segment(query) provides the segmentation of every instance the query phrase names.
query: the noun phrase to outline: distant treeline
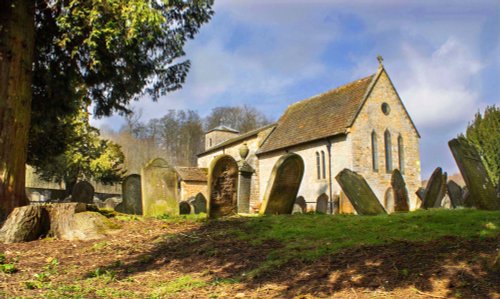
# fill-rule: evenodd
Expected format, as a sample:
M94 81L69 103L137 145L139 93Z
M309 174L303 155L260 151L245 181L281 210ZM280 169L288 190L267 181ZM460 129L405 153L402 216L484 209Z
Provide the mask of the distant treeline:
M182 166L196 166L196 155L204 150L204 135L206 131L221 125L228 126L237 130L242 133L267 125L271 122L263 113L252 107L246 106L239 107L218 107L213 109L209 115L203 118L196 111L190 110L170 110L162 117L158 119L152 119L147 122L140 122L141 113L137 112L127 117L127 122L118 132L102 129L101 134L103 138L109 139L121 145L125 158L125 167L128 173L139 173L142 166L152 158L161 157L167 160L171 165Z

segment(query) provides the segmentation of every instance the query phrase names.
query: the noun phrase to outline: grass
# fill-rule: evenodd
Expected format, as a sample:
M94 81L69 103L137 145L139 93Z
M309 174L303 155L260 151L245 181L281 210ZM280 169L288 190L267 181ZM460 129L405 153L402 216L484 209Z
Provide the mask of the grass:
M195 279L189 275L185 275L169 282L156 286L151 295L151 298L162 298L166 296L170 296L174 295L179 292L184 291L190 290L198 288L204 287L208 284L201 280Z
M452 236L464 238L486 238L500 235L500 211L483 211L466 209L456 210L447 210L437 209L427 211L423 210L414 212L389 215L369 216L339 215L335 216L312 214L302 214L249 218L244 222L243 229L232 229L228 233L255 246L259 245L267 241L279 242L282 246L271 251L263 264L248 275L254 276L294 259L306 261L314 261L327 254L331 254L346 248L367 245L376 245L389 243L397 241L413 241L424 242L446 236Z

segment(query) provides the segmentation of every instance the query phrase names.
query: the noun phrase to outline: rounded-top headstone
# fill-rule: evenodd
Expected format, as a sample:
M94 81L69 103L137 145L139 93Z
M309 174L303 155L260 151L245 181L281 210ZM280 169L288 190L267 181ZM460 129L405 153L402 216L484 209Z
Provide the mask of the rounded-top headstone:
M301 208L303 213L306 213L307 211L307 204L303 196L300 196L296 198L295 203L296 204L298 204Z
M179 215L178 175L174 168L170 166L165 159L157 158L152 160L143 167L141 171L141 182L142 202L143 216L160 216L165 215L174 216Z
M207 201L204 195L200 192L192 199L187 202L193 207L195 215L196 214L203 213L207 213Z
M181 215L191 214L191 207L189 203L185 201L181 201L179 204L179 210Z
M316 212L318 213L322 213L324 214L328 212L328 197L327 195L323 193L317 198L316 207Z
M259 214L291 214L300 187L304 172L304 163L302 159L298 154L290 153L281 157L274 166L269 179L261 208Z
M142 215L142 195L141 180L141 176L137 174L131 174L124 179L122 183L122 196L123 200L121 204L115 208L119 212L129 214Z
M93 202L94 192L94 188L89 182L85 181L81 181L74 185L72 192L71 199L74 202L80 202L90 204L94 203Z
M401 173L398 169L394 169L391 175L391 185L393 194L394 206L392 210L387 212L393 212L391 211L400 212L405 212L409 211L409 197L408 192L405 181ZM387 210L387 205L386 208Z
M209 217L214 218L233 215L237 213L238 168L236 161L230 156L226 155L222 155L215 158L212 162L209 169L208 180L209 204L207 209Z

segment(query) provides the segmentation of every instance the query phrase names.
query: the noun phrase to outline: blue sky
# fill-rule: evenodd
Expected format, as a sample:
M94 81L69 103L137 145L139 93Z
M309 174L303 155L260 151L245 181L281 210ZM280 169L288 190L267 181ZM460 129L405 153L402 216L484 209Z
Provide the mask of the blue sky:
M142 120L161 117L169 109L194 109L204 116L214 107L246 104L256 107L275 121L290 104L375 72L377 67L376 55L381 54L384 58L384 64L400 95L421 134L422 178L427 178L435 167L441 166L450 173L458 172L446 142L465 130L467 124L478 110L493 104L500 105L500 0L452 1L411 1L389 0L368 1L284 0L216 0L214 17L186 47L187 56L193 63L184 88L162 98L156 103L146 98L132 104L135 110L142 110ZM118 128L124 120L116 116L94 121L94 125Z

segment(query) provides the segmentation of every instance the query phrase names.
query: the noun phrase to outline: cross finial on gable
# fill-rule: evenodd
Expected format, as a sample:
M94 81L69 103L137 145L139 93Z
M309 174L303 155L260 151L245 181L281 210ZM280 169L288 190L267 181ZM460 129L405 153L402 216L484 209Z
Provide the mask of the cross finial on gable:
M379 56L378 54L377 59L379 63L379 66L383 66L383 58L380 54Z

